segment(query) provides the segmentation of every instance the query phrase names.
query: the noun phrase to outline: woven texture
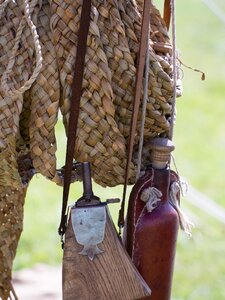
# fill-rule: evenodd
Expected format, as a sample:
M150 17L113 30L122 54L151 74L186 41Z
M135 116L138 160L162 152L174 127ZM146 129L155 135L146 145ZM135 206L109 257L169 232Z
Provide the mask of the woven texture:
M13 259L14 259L19 238L22 231L23 215L23 207L26 189L27 184L32 177L35 171L40 172L40 164L42 164L41 173L48 177L52 178L56 172L55 165L56 163L54 155L56 148L55 144L54 125L56 124L58 108L55 103L59 103L59 82L55 70L48 71L48 67L57 69L54 56L54 52L49 55L49 49L52 52L51 36L49 24L49 6L46 2L41 8L37 4L34 9L33 18L36 23L42 45L42 54L45 60L41 73L37 80L39 86L38 91L32 86L29 90L22 94L16 94L12 96L6 94L4 89L1 85L0 94L0 159L1 163L0 168L0 192L1 196L0 201L0 299L7 300L10 294L12 298L11 274ZM23 1L18 1L17 3L9 2L7 6L1 14L0 23L0 75L4 74L11 57L12 50L14 45L18 28L22 19L23 8ZM26 24L23 29L18 48L14 66L8 77L7 83L9 88L17 90L26 83L28 79L32 74L35 63L35 57L33 39L29 28ZM41 148L42 152L38 151L37 143ZM50 65L47 63L50 56ZM34 172L33 165L35 165L36 169ZM52 92L55 88L56 93ZM39 152L38 156L34 153ZM48 129L46 132L45 125ZM39 160L44 157L41 162Z
M93 178L98 183L104 186L114 186L123 183L126 158L126 148L128 139L134 93L138 45L141 27L141 4L137 5L134 1L130 2L110 0L106 2L93 0L84 78L76 145L75 150L75 158L79 161L90 161L92 165ZM56 143L54 129L57 119L58 110L60 106L66 128L69 116L72 77L76 55L77 37L82 1L68 1L58 0L51 2L51 8L47 2L33 7L33 19L36 26L42 53L43 66L37 78L29 90L22 94L10 98L2 92L5 101L10 110L9 115L17 119L16 132L20 121L20 141L28 146L34 168L39 173L56 182L61 183L56 171ZM170 47L168 33L157 9L152 5L151 14L151 28L149 89L144 136L145 143L152 137L160 135L168 135L172 93L172 75ZM14 66L7 82L14 89L18 89L32 74L36 61L35 51L29 26L24 26ZM4 64L8 62L16 33L16 29L20 21L22 8L16 4L10 3L7 8L7 14L11 10L11 16L15 15L14 21L7 23L9 35L2 31L1 40ZM130 183L134 182L136 165L132 165L130 173ZM141 120L140 114L137 129L136 144L138 143ZM3 13L1 21L5 22L9 17ZM5 126L11 139L10 127ZM14 141L6 141L7 146ZM4 144L7 137L3 136ZM7 110L2 113L6 116ZM4 68L1 73L5 72Z
M40 1L32 0L4 1L0 0L0 162L0 215L0 298L7 299L9 294L12 262L15 255L17 243L22 229L23 207L26 187L35 172L43 175L58 184L62 184L62 179L56 169L56 148L55 127L59 110L63 116L63 121L66 131L69 117L71 88L75 60L82 0L64 0ZM76 144L73 157L78 161L90 161L92 165L92 175L95 181L103 186L115 186L124 182L124 178L129 130L132 112L132 103L134 96L138 46L141 30L141 12L143 8L143 2L116 0L101 1L92 0L91 19L85 63L84 77ZM168 136L173 91L171 49L167 30L158 10L152 5L151 14L149 84L147 108L144 135L143 166L148 160L149 147L148 140L156 136ZM130 172L129 183L134 183L137 151L141 122L141 108L140 108L134 154Z
M141 27L141 17L139 9L135 2L116 1L111 0L107 1L93 1L90 29L88 39L88 46L80 111L75 157L81 161L91 161L94 180L102 185L111 186L123 183L126 158L126 148L132 111L132 102L134 95L135 80L138 45ZM171 108L172 88L172 78L171 59L168 33L157 9L152 6L151 17L151 40L150 53L151 59L150 66L149 97L147 107L147 115L144 136L145 141L154 136L168 134ZM52 10L51 25L60 75L61 93L61 110L64 117L64 123L67 124L69 113L71 91L70 87L73 75L73 68L76 55L77 35L82 1L59 1L52 1ZM130 172L130 183L134 182L134 164ZM141 121L139 116L138 129L139 130ZM137 144L139 134L137 134L136 142ZM169 47L164 47L165 43Z
M12 263L16 253L16 250L19 238L22 231L23 209L24 200L26 189L22 189L18 190L7 187L5 189L1 188L0 211L0 263L0 299L8 299L9 294L11 290L11 275Z

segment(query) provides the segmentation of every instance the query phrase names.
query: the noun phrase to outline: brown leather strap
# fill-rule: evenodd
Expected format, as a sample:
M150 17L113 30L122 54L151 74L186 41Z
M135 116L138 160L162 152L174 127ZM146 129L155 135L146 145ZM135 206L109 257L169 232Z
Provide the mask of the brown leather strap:
M61 236L63 236L66 230L66 221L67 217L66 214L69 192L71 180L73 161L74 151L76 136L79 113L80 104L80 100L82 92L82 86L84 69L86 49L87 45L87 38L89 30L90 18L91 4L91 0L83 0L82 10L81 13L80 26L78 36L78 41L76 57L74 70L74 74L72 86L72 92L70 112L67 137L67 144L66 159L64 175L63 200L62 204L61 219L60 225L58 231Z
M169 30L171 17L171 0L165 0L164 3L164 7L163 18L166 24L167 30Z
M131 122L129 138L128 147L128 155L127 159L125 175L125 179L123 191L123 196L120 209L119 216L118 225L120 228L124 226L124 212L126 193L128 183L129 173L131 162L133 151L135 135L139 109L142 87L142 83L145 64L146 53L148 37L149 37L150 14L151 0L144 0L144 8L142 16L142 20L141 37L139 45L139 49L136 80L135 91L135 95L133 104L133 108Z

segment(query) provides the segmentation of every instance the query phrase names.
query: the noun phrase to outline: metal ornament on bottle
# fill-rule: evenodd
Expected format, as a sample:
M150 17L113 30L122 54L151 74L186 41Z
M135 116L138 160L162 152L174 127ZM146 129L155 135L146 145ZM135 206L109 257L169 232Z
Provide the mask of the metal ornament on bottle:
M94 259L95 255L99 254L104 252L97 246L104 240L105 229L106 223L106 205L96 205L98 206L80 207L73 207L71 210L71 215L72 225L76 240L79 244L84 246L83 250L79 254L88 256L90 260Z

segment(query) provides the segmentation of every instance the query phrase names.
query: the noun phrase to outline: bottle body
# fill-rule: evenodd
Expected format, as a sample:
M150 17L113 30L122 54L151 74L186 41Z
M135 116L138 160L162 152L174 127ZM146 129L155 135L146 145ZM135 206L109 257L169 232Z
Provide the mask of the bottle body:
M158 170L152 168L146 171L145 175L138 180L131 193L128 210L127 225L127 242L126 244L127 250L131 257L133 262L146 282L152 290L151 299L156 300L169 300L171 292L173 270L176 247L177 234L179 225L177 213L169 202L169 189L172 182L177 179L174 174L168 169ZM146 203L141 200L141 196L144 190L150 187L155 188L161 192L160 200L152 211L148 211Z

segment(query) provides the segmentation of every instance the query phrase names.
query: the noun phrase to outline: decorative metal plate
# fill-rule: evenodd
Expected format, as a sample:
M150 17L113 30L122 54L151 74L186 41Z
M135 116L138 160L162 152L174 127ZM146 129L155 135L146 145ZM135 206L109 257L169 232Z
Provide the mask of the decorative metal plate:
M97 206L77 207L72 207L71 212L72 225L75 236L77 243L84 246L83 250L79 254L88 256L90 260L94 259L95 255L99 254L103 252L97 245L101 243L104 239L105 228L106 224L106 212L105 205L95 205Z

